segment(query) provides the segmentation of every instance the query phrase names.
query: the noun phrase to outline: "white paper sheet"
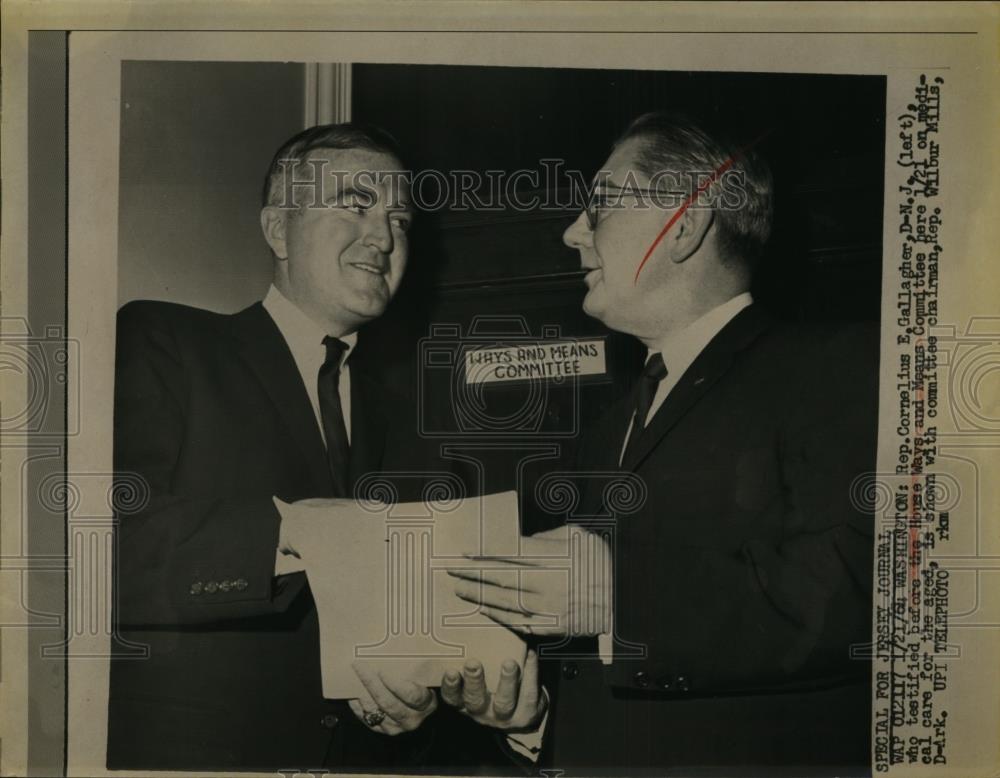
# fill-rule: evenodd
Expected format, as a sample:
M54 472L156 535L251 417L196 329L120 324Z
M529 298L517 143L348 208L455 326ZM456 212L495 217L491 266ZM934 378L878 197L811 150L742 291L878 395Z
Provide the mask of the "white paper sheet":
M405 678L426 686L439 686L446 668L460 668L469 657L483 661L488 689L495 689L501 663L510 657L523 666L527 646L519 636L482 615L475 606L454 595L455 579L447 574L448 568L476 566L461 554L470 551L492 556L516 556L519 528L515 491L443 505L409 503L379 507L352 503L336 509L282 505L284 516L299 511L325 510L330 514L321 521L310 521L310 542L301 559L319 612L323 692L328 699L356 698L363 688L351 665L356 662L368 664L384 675Z

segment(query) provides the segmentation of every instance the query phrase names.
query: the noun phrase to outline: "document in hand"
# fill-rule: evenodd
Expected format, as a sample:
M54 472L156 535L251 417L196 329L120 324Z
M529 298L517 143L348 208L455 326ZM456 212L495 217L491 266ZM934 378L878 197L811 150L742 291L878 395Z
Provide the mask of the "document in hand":
M330 511L329 519L311 523L316 533L303 562L319 615L323 690L325 698L356 698L363 688L351 665L362 662L384 674L429 686L439 686L445 669L459 668L471 657L483 661L488 689L495 690L501 662L511 657L523 666L527 646L519 636L479 613L477 607L455 596L455 579L447 574L448 568L474 565L462 553L476 552L485 556L517 556L520 532L515 491L441 504L423 503L376 505L352 502ZM311 507L284 506L286 510L319 510Z

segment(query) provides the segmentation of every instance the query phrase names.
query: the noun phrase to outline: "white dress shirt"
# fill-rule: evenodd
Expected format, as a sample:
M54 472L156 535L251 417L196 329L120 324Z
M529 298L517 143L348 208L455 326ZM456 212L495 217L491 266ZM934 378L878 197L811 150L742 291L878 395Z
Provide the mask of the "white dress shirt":
M275 286L271 285L262 303L265 309L275 323L289 348L308 395L321 437L326 444L319 401L318 382L319 371L326 359L326 348L323 341L327 334L325 329L311 319L281 293ZM338 390L349 443L351 438L351 426L350 367L344 363L356 344L357 334L353 333L339 338L349 346L342 355L338 385ZM292 555L283 553L280 549L276 551L275 576L284 575L305 570L301 560ZM274 502L283 520L285 503L275 497Z
M262 304L275 323L289 348L307 391L321 435L326 444L320 408L318 390L318 379L319 371L326 359L326 348L322 340L329 334L282 294L275 286L271 285ZM351 438L351 418L350 367L345 362L356 344L357 332L339 337L348 347L344 352L341 360L338 390L349 443Z
M644 424L648 424L662 406L670 392L677 384L686 371L714 337L741 311L753 302L751 293L744 292L707 312L683 330L668 335L648 349L647 358L656 353L661 353L668 373L659 383ZM630 421L620 450L619 465L624 455L626 446L632 431L633 421Z

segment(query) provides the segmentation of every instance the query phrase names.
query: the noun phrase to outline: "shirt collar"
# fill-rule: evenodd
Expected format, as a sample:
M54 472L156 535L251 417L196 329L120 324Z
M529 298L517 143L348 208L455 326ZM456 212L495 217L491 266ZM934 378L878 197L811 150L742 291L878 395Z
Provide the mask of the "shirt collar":
M275 323L290 349L297 363L305 361L314 362L318 358L321 364L325 357L325 349L322 342L328 333L304 313L272 284L269 288L262 304ZM341 365L353 349L357 340L357 333L353 332L339 337L347 346L341 361Z
M647 357L652 354L658 352L662 354L664 362L670 374L679 378L716 335L741 311L753 302L750 292L744 292L707 312L679 332L672 333L649 348Z

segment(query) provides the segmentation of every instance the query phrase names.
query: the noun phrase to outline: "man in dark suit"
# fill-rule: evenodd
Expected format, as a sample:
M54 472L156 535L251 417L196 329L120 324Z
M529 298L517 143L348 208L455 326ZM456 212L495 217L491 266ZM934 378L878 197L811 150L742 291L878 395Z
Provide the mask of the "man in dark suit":
M539 653L558 662L558 682L544 735L543 760L569 774L653 774L789 767L800 774L869 769L870 668L872 516L853 498L860 479L875 468L878 337L866 328L832 329L779 325L753 303L749 292L752 268L770 232L771 173L752 150L738 147L683 116L651 114L635 121L614 147L590 206L565 233L565 242L580 252L587 288L584 310L612 328L639 337L649 353L637 386L582 441L577 459L581 471L625 474L641 487L627 507L608 499L603 479L584 488L572 531L588 554L576 556L568 585L549 575L549 590L536 577L520 589L460 581L459 593L514 630L543 637ZM566 528L525 538L516 567L545 566L565 548ZM614 528L603 536L584 530L590 519L607 526ZM600 571L613 565L613 589L603 583Z
M149 649L145 659L122 655L111 664L108 764L111 769L360 769L394 771L415 763L428 746L422 723L437 708L436 696L430 689L365 674L366 696L348 703L324 700L321 690L318 616L301 561L324 553L309 544L309 520L281 515L285 504L309 500L316 516L332 514L363 474L375 470L433 469L432 453L420 448L409 413L414 404L378 380L363 353L353 354L358 328L382 314L400 284L408 256L407 231L412 215L401 180L402 162L393 140L379 129L330 124L308 130L289 140L276 154L268 174L260 223L274 256L274 281L264 300L230 316L167 303L130 302L119 313L116 367L114 456L116 472L138 474L148 485L149 501L140 512L118 515L115 620L122 639Z

